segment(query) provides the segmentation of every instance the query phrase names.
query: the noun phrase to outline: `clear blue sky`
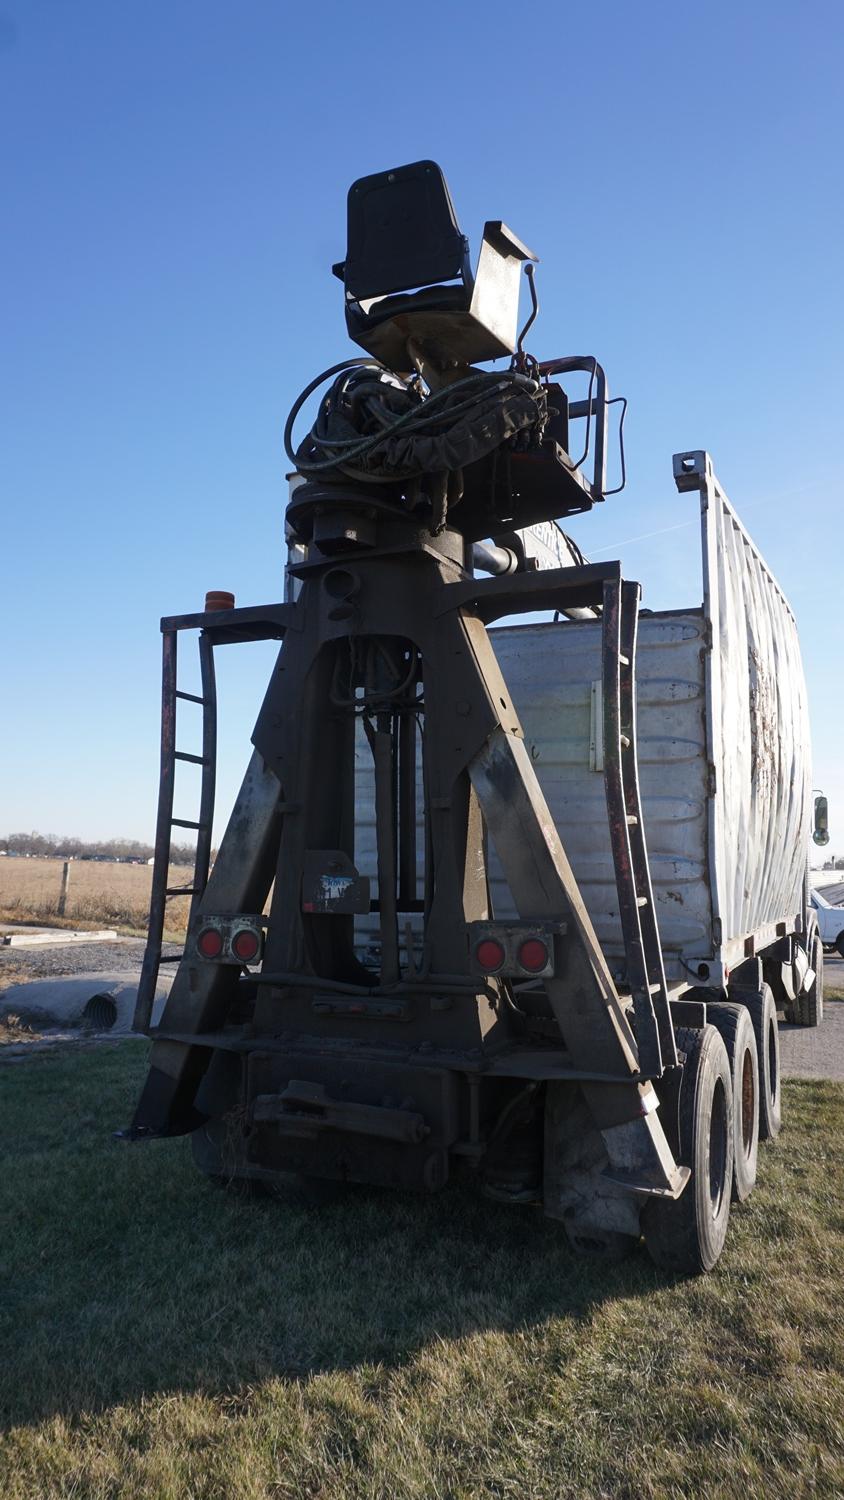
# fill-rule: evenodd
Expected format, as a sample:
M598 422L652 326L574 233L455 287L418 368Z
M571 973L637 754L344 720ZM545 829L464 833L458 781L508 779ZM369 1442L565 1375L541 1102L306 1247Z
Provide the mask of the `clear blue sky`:
M345 250L345 191L356 176L428 155L441 162L475 250L484 218L503 217L540 255L541 320L532 343L537 356L595 352L616 391L628 394L628 490L572 529L590 556L620 555L653 608L701 602L695 498L675 495L670 455L682 447L708 447L722 482L792 601L800 623L812 706L816 781L831 793L833 848L844 854L842 670L842 91L844 12L838 0L750 3L459 4L292 5L279 0L6 0L0 6L0 151L2 155L2 593L5 621L0 828L148 838L153 834L157 771L160 615L200 608L207 588L229 588L243 604L281 597L285 490L281 429L292 398L313 374L351 351L342 324L342 290L328 268ZM220 810L225 813L243 767L272 652L257 646L220 652L222 723Z

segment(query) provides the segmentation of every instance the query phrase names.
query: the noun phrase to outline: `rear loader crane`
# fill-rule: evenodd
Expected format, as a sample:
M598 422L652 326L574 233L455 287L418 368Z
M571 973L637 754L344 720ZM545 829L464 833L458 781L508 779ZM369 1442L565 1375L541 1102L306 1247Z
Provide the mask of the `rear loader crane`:
M348 255L333 271L343 281L347 332L364 352L310 382L290 413L285 444L296 472L286 516L291 548L285 602L239 609L223 596L202 614L165 618L162 771L151 921L135 1026L149 1032L161 951L171 827L193 826L198 839L186 944L152 1042L151 1063L128 1138L191 1134L196 1164L211 1177L267 1184L323 1179L433 1191L462 1173L500 1199L541 1204L579 1250L614 1256L643 1237L656 1263L678 1272L711 1269L723 1248L731 1202L753 1187L758 1133L779 1128L775 1004L795 1006L819 979L819 944L807 924L805 889L782 914L776 889L752 932L733 933L711 879L703 937L660 939L661 888L649 863L637 750L637 649L640 589L615 562L585 563L558 522L605 501L611 405L603 369L592 356L538 361L523 348L536 314L532 252L500 221L487 222L474 276L441 169L428 160L357 180L348 194ZM281 649L253 735L254 751L215 863L209 874L215 751L214 649L223 643L278 638ZM555 701L555 734L585 734L582 773L599 779L567 798L543 773L542 727L525 730L517 704L531 676L507 642L538 630L534 668L547 650L544 691L568 684ZM192 824L173 817L176 703L188 697L203 709L202 808ZM678 487L697 489L708 524L728 513L706 454L678 455ZM202 693L180 694L175 677L178 635L199 629ZM808 803L799 770L790 808L792 845L805 841ZM588 806L595 826L569 861L567 818ZM328 380L312 430L296 444L293 426L305 401ZM492 631L503 618L554 610L561 623ZM537 567L535 539L543 529L557 539L559 566ZM526 269L534 306L518 335L519 290ZM579 375L589 383L585 400L570 400L561 381ZM719 712L702 679L696 723ZM597 905L588 859L604 859Z

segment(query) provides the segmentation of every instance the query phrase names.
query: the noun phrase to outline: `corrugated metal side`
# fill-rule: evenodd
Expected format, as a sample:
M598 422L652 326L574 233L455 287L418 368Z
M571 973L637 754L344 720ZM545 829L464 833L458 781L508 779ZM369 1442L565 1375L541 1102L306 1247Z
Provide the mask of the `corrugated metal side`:
M681 962L711 956L709 879L706 858L707 786L703 651L704 622L700 611L642 615L639 634L637 698L640 781L649 858L660 931L669 978L687 978ZM610 958L622 959L624 951L619 919L602 769L591 769L596 757L590 753L595 719L592 686L601 676L601 624L569 621L493 630L490 637L520 716L537 774L602 946ZM493 854L492 863L494 909L503 916L513 909Z
M640 775L654 893L669 978L687 978L681 962L711 956L709 886L705 847L707 778L704 717L703 620L699 610L641 616L637 681ZM533 624L492 630L491 639L521 720L537 773L598 935L610 959L623 957L602 770L590 768L595 713L600 720L600 697L593 708L593 686L601 677L601 623L564 621L558 624ZM356 862L360 871L374 877L376 868L374 812L369 750L362 733L357 744ZM502 917L515 912L493 850L489 851L494 911ZM356 920L360 941L377 934L377 917ZM418 865L420 895L423 875L421 858Z
M780 922L791 931L802 910L811 808L811 761L807 699L794 617L780 589L719 487L709 464L701 496L704 561L704 609L641 615L637 675L639 765L648 852L667 974L674 982L690 977L687 966L704 959L735 963L750 936L770 943ZM565 621L494 629L490 636L521 720L541 784L599 937L610 959L623 956L601 769L595 769L594 733L601 706L592 689L601 677L600 623ZM362 873L375 877L375 835L369 751L362 733L358 742L357 863ZM490 850L494 909L502 917L514 911L494 855ZM377 932L377 917L356 920L361 940ZM418 889L422 894L423 871L420 805Z
M701 491L704 568L704 611L710 623L713 649L707 656L708 754L715 769L716 791L711 803L710 824L713 917L723 945L762 933L778 922L792 923L802 910L811 808L811 754L807 697L795 621L785 596L727 500L707 460L706 482Z

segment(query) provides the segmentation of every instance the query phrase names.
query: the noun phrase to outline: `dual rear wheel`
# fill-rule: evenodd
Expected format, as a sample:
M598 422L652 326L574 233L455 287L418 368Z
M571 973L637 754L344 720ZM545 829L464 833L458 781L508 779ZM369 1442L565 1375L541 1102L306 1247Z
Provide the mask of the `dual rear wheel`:
M756 1180L761 1103L758 1052L754 1028L748 1008L744 1004L719 1003L707 1006L707 1020L716 1027L724 1042L730 1065L732 1084L734 1163L731 1197L733 1201L744 1201L753 1189Z
M814 979L808 989L800 994L796 1003L796 1019L805 1027L818 1027L823 1019L823 986L824 954L819 930L815 926L810 929L807 948L810 966L814 972Z
M733 1177L734 1150L733 1083L727 1050L717 1027L708 1024L701 1028L680 1028L676 1034L678 1050L685 1054L679 1093L677 1160L692 1171L690 1180L677 1200L654 1198L647 1202L641 1214L642 1230L649 1253L659 1268L679 1274L694 1274L712 1269L720 1256L727 1233Z
M742 992L741 1000L750 1017L755 1035L759 1065L759 1140L774 1139L779 1133L782 1121L779 1033L774 994L766 983L757 991Z
M707 1024L701 1028L681 1028L676 1033L678 1049L685 1054L679 1093L676 1152L679 1163L690 1168L692 1178L678 1200L650 1200L641 1213L642 1230L652 1259L662 1268L680 1274L694 1274L714 1268L726 1239L731 1201L745 1201L756 1182L758 1141L775 1137L781 1128L779 1037L773 993L766 984L758 991L742 992L741 1003L708 1003Z

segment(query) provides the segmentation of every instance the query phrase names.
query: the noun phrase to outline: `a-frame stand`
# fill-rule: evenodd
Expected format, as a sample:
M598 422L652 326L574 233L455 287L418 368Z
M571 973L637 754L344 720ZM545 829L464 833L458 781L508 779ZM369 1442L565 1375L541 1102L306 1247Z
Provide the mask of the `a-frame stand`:
M320 535L332 538L297 569L303 584L296 604L272 609L273 625L285 640L253 737L256 749L208 883L197 900L185 952L155 1037L149 1074L131 1134L181 1134L200 1123L195 1094L213 1052L227 1046L225 1031L239 977L237 968L201 962L193 945L197 928L210 915L262 910L273 878L275 885L253 1020L235 1043L241 1053L295 1036L325 1050L346 1034L351 1013L378 1019L377 1047L425 1050L427 1065L528 1076L531 1066L511 1034L499 984L473 973L466 924L489 917L484 828L492 837L520 918L561 924L553 975L543 981L559 1031L559 1047L538 1076L578 1079L605 1143L613 1179L634 1191L675 1197L688 1174L676 1167L659 1122L651 1079L676 1060L643 839L636 775L632 679L638 586L622 585L617 563L478 581L464 569L465 544L456 530L435 535L375 504L378 532L362 547L345 510L327 527L323 503ZM484 626L511 613L589 604L603 607L605 712L608 805L637 1034L631 1029L522 740L520 725ZM382 970L376 977L355 956L354 917L365 902L354 870L355 718L363 716L374 755ZM415 857L415 723L424 723L423 756L427 838L425 896L420 903L408 865ZM421 908L424 920L423 961L399 972L397 932L401 913ZM189 621L231 641L244 610ZM441 1002L432 1028L432 996Z

